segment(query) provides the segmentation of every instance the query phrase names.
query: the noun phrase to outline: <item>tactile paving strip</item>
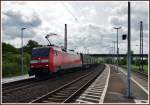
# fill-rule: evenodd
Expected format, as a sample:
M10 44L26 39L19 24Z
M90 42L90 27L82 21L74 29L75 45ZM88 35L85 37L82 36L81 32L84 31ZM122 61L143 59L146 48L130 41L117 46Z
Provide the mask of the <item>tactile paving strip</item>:
M108 85L110 73L110 69L109 64L108 66L107 64L105 69L99 77L97 77L97 79L83 92L85 93L82 93L80 97L74 102L77 103L103 103L106 92Z

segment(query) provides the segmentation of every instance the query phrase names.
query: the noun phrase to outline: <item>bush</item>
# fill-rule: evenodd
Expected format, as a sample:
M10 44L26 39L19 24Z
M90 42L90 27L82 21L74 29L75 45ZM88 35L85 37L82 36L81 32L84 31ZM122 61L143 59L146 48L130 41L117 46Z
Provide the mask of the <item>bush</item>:
M16 75L20 74L20 73L17 63L5 63L7 62L3 63L3 70L2 75L5 76L3 77Z
M2 60L3 60L2 65L2 76L5 77L10 76L8 77L13 76L14 76L22 74L21 69L21 55L19 54L14 54L9 52L4 54L3 53ZM23 74L26 74L29 68L28 64L29 66L30 56L28 53L24 53L24 64L23 68L24 68Z

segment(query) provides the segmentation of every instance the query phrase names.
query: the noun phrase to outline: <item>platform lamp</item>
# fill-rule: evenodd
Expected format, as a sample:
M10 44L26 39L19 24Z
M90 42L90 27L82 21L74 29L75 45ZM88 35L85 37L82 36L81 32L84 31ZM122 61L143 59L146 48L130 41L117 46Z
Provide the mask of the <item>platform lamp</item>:
M21 71L23 75L23 70L24 72L23 67L24 64L23 59L23 30L27 29L23 27L22 29L21 27L21 48L22 46L21 51Z
M120 27L115 27L113 28L117 30L117 73L118 71L118 62L119 64L118 59L119 54L118 49L119 49L118 46L118 30L122 28Z

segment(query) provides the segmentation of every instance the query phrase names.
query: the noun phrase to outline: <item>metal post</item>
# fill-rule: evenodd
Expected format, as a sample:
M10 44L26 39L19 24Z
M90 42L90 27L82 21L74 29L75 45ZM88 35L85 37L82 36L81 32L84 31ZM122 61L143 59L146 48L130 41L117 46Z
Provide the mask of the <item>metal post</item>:
M122 28L120 27L115 27L113 28L117 30L117 72L118 70L118 56L119 52L118 51L118 30Z
M23 59L23 30L27 28L21 28L21 48L22 46L21 51L21 71L23 75L23 70L24 72L23 67L24 64Z
M114 65L115 63L115 45L116 41L112 41L114 44Z
M141 59L142 55L141 57L142 51L142 40L141 27L141 21L140 23L140 57L139 62L140 60L139 67L140 72L141 70Z
M64 49L67 50L67 24L65 24L65 32L64 45Z
M112 53L111 51L112 55L112 65L113 63L113 46L112 49Z
M118 27L117 29L117 72L118 70Z
M130 80L131 66L131 50L130 46L131 48L130 43L131 34L130 27L130 2L128 2L128 73L127 77L128 85L128 92L127 90L128 94L127 92L127 97L131 97L131 91L130 84Z
M140 35L141 37L140 36L141 40L141 71L143 71L143 22L141 20L140 25Z
M141 50L142 58L141 62L142 66L141 69L142 67L141 71L143 71L143 22L141 20L141 31L140 29L141 33L141 48L142 52Z

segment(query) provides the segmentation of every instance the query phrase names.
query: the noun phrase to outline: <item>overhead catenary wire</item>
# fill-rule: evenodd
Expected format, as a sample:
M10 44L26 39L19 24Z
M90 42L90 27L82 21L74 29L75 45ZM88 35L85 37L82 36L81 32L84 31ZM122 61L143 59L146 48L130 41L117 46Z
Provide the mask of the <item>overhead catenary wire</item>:
M61 3L65 8L68 12L74 19L77 23L78 22L79 25L81 26L82 25L78 18L77 17L68 7L65 3Z
M75 20L76 21L79 23L80 23L78 19L72 12L68 7L68 6L63 3L62 4L66 9L72 16Z

